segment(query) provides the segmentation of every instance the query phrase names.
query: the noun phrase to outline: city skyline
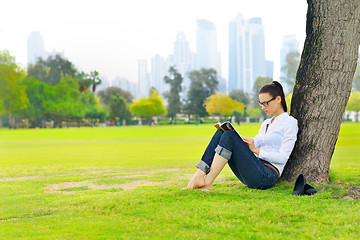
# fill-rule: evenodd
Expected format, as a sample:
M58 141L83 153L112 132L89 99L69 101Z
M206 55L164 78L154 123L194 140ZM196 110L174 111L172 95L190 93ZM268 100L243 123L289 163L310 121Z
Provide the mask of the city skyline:
M72 61L79 70L87 71L96 70L109 81L113 81L117 77L126 78L133 82L137 82L138 70L138 60L147 59L149 68L150 59L157 54L164 57L170 55L173 50L173 43L179 31L183 31L189 43L189 47L192 52L196 52L196 38L197 20L204 19L214 22L217 32L218 50L221 55L221 64L222 76L228 79L228 23L238 13L243 13L245 18L259 17L263 19L265 34L266 59L274 62L274 79L279 78L280 60L280 52L283 35L296 35L302 48L305 36L306 2L280 0L270 3L262 0L249 2L245 1L225 1L220 4L216 1L156 1L148 2L139 0L134 2L116 1L107 1L105 5L94 1L78 1L74 2L66 1L49 3L45 1L17 1L0 4L6 11L0 18L0 50L9 50L10 54L16 57L16 61L25 67L27 59L26 41L32 31L37 31L41 33L45 42L45 50L50 52L54 49L58 52L64 52L65 57ZM19 4L24 7L18 9Z

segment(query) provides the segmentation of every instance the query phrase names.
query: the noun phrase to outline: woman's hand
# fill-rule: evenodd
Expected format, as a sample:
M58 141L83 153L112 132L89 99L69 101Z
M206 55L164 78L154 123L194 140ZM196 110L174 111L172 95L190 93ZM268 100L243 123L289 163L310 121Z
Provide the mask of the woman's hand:
M252 152L258 155L259 155L259 149L256 148L254 144L254 139L252 138L243 137L244 142L247 143L247 144Z

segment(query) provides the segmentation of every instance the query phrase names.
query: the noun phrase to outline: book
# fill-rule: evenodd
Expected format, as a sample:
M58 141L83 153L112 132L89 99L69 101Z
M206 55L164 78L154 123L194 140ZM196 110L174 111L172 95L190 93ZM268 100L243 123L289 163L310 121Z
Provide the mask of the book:
M227 121L223 123L221 123L219 122L214 125L217 129L220 129L224 131L230 130L228 131L234 131L243 141L243 137L239 134L235 128L231 123L232 122Z

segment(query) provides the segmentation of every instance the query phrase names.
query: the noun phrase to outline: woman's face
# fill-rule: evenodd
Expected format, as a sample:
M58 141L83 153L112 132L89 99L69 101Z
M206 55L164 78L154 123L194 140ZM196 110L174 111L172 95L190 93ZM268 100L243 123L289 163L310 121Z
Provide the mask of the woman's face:
M263 93L259 94L259 101L261 105L262 109L268 116L272 115L282 109L281 101L281 97L280 96L274 97L272 96L268 93Z

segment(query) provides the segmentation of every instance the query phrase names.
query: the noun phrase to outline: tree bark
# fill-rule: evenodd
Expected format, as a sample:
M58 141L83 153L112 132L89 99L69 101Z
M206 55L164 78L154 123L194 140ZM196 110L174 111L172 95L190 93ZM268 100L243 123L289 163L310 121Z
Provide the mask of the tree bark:
M322 0L308 0L308 5L306 31L306 38L297 75L291 106L291 113L298 121L299 130L296 144L282 175L282 180L293 181L301 172L310 181L317 183L324 183L329 181L329 175L330 163L338 136L342 119L351 91L353 77L356 69L360 39L360 0L338 0L334 1Z

